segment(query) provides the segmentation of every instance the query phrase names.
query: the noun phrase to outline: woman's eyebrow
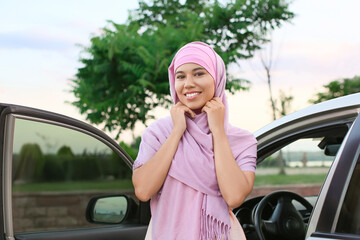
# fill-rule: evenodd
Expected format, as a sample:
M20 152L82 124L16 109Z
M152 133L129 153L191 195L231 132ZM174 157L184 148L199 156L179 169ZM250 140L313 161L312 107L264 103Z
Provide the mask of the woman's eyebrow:
M204 68L202 67L197 67L199 68L194 68L192 71L194 72L200 70L204 70Z

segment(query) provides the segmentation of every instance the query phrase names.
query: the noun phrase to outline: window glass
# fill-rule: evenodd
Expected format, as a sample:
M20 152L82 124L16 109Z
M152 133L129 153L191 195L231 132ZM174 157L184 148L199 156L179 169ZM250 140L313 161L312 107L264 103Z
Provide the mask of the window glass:
M256 172L255 187L252 194L253 196L262 195L277 190L286 190L293 191L303 196L308 196L317 195L320 191L321 186L335 157L335 152L325 154L325 149L322 145L324 138L320 136L315 138L305 138L299 139L283 147L269 156L257 166Z
M360 202L359 198L360 194L360 163L358 157L358 161L355 168L351 179L347 191L340 213L336 229L336 232L341 233L360 234Z
M131 170L120 157L113 152L108 146L91 136L72 129L34 121L20 119L16 119L14 136L12 173L13 181L12 187L13 217L14 233L21 232L68 229L93 226L97 227L98 225L87 223L85 215L86 207L91 197L98 195L115 194L133 194L133 188L131 182Z

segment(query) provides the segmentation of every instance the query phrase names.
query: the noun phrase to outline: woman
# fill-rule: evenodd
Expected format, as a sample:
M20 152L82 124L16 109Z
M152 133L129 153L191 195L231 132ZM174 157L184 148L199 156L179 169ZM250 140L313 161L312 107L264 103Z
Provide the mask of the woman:
M225 94L226 75L224 63L220 56L207 44L200 42L192 42L181 48L175 56L169 68L170 91L174 104L170 111L171 116L156 121L144 131L137 158L134 164L133 181L136 196L142 201L151 200L150 204L152 216L146 239L245 239L243 232L231 209L240 206L247 196L252 190L255 178L256 156L256 141L252 134L247 131L231 126L228 122L228 112Z

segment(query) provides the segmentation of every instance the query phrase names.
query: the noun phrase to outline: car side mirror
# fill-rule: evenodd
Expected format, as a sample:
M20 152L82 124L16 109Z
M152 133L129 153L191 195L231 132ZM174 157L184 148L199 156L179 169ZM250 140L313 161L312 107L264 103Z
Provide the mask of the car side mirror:
M124 195L115 195L111 196L101 196L92 198L89 202L86 211L86 216L87 220L91 223L106 224L118 224L123 222L128 216L132 208L133 200L128 197Z

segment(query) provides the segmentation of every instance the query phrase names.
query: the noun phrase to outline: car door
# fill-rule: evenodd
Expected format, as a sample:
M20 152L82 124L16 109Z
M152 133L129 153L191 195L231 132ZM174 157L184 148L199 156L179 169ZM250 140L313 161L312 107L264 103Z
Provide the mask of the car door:
M307 235L309 240L334 239L360 239L360 203L359 199L360 193L360 116L358 116L348 133L341 146L327 177L314 209L313 214L310 221Z
M132 161L125 151L120 148L118 144L101 131L85 123L60 115L44 111L18 106L1 104L0 124L1 142L0 146L1 166L1 194L0 199L2 207L0 211L1 232L0 239L8 240L19 239L54 239L70 239L74 240L83 239L144 239L149 216L148 211L142 212L145 205L136 199L131 181ZM126 195L134 204L131 214L127 214L127 218L120 224L97 224L89 223L86 218L86 209L89 202L93 197L107 195Z

